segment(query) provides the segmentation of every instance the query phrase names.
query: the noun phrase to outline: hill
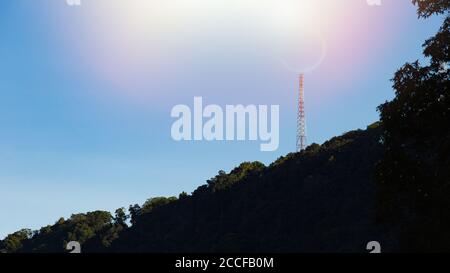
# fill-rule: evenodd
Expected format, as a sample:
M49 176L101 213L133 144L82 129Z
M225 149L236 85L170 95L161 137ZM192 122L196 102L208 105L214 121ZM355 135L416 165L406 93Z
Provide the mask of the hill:
M374 179L375 165L382 153L380 128L377 124L368 129L350 132L340 137L336 137L320 146L316 144L309 146L307 150L282 157L267 167L258 162L244 163L227 174L222 172L189 195L181 194L179 198L152 198L143 205L130 207L132 225L127 227L126 220L127 216L119 210L114 217L107 212L96 212L74 215L68 220L61 219L53 225L34 233L23 231L21 235L28 239L22 239L14 251L23 252L62 252L67 241L76 240L83 244L83 251L154 252L222 252L230 251L249 252L363 252L368 241L377 240L386 248L394 250L397 244L393 237L392 229L376 221L377 187Z
M125 231L113 245L113 250L124 251L167 251L198 252L221 251L257 252L266 251L294 252L301 251L315 252L326 251L365 251L365 244L372 240L386 238L386 231L375 222L376 200L376 184L374 180L374 168L376 161L380 159L379 129L373 129L365 131L355 131L329 141L322 146L314 145L303 153L291 154L276 161L267 168L258 163L244 163L229 174L221 173L206 185L198 188L192 195L142 215L133 227Z

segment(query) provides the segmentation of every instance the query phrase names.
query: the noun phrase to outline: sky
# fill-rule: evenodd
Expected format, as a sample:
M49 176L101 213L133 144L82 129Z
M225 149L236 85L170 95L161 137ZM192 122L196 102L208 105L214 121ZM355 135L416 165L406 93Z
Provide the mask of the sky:
M390 80L397 69L406 62L421 59L421 44L438 30L441 18L418 19L410 0L381 0L381 5L370 5L363 0L82 0L79 6L68 5L65 0L0 0L0 216L0 238L21 228L37 229L75 213L97 210L113 211L117 208L143 202L149 197L178 195L182 191L191 192L221 170L229 171L243 161L260 161L267 164L296 149L297 74L304 71L308 143L322 143L328 139L354 129L364 128L378 119L377 106L394 96ZM280 105L280 146L275 152L260 152L258 141L189 141L175 142L171 136L171 108L178 104L193 105L194 96L201 96L205 104Z

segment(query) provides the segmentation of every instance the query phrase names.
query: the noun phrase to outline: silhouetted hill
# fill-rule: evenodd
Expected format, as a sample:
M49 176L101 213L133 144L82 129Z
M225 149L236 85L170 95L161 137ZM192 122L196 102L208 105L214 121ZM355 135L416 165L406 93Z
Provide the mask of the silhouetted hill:
M376 223L376 184L374 180L374 166L380 157L381 149L379 144L380 134L378 127L364 131L354 131L332 139L321 146L315 145L311 146L304 152L281 158L266 168L254 163L253 167L243 164L227 175L220 175L208 185L198 188L192 195L158 208L141 216L134 226L124 232L113 244L112 250L123 251L189 252L230 251L278 251L282 252L303 251L364 252L367 242L374 240L382 241L389 236L389 231ZM383 245L392 247L393 243L389 240ZM236 173L239 177L235 180L229 177Z
M396 244L391 231L376 222L377 187L374 178L375 165L381 156L380 129L376 123L372 128L350 132L340 137L336 137L320 146L315 144L300 153L293 153L279 159L267 167L260 163L243 163L228 174L222 172L189 195L182 193L179 198L153 198L141 207L136 205L130 207L132 226L127 228L124 212L119 210L114 218L107 211L73 215L69 220L60 219L55 225L46 227L37 232L23 231L16 234L16 246L9 249L21 252L61 252L68 241L74 240L82 242L83 251L148 252L222 252L230 251L249 252L365 252L366 243L373 240L380 241L385 249L394 249Z

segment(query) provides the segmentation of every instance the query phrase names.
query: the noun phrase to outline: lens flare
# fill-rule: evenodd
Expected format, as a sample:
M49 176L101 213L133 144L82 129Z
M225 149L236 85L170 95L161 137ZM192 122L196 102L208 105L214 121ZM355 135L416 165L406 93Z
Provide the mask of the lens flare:
M315 32L301 32L293 38L289 39L285 48L285 52L280 53L282 54L281 63L290 71L296 73L306 73L311 72L318 68L322 64L326 57L327 53L327 44L324 35L319 31Z
M361 0L163 0L97 0L83 2L82 6L70 15L79 20L76 24L61 24L61 36L68 40L68 51L79 56L78 62L96 79L114 87L121 93L130 96L145 94L154 98L166 95L158 86L163 86L170 82L170 78L183 73L187 69L194 72L200 65L219 66L223 59L233 60L241 67L243 62L249 62L248 67L258 67L251 53L256 52L260 55L259 62L273 63L273 59L287 70L298 73L309 73L325 67L325 72L332 69L336 76L346 68L373 57L373 54L363 57L360 52L369 51L377 34L380 37L384 22L371 22L367 4ZM60 17L58 21L68 20ZM338 62L340 69L335 69Z

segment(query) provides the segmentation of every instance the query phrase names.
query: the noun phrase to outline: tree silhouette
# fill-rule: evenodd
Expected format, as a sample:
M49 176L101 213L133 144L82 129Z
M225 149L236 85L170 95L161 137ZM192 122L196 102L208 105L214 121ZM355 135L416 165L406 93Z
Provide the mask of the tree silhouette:
M393 79L393 86L395 90L395 99L380 106L381 120L384 128L385 154L378 167L377 177L381 187L380 217L390 219L398 225L402 231L401 238L402 245L406 250L419 251L425 251L450 250L450 236L445 231L450 225L450 198L450 171L450 90L449 80L450 72L449 68L450 54L450 19L448 14L450 7L450 1L413 1L418 7L418 17L426 18L434 14L441 14L445 15L444 23L435 36L427 40L424 44L423 54L430 59L430 63L426 65L421 64L417 61L405 64L402 68L397 71ZM428 234L425 236L416 236L420 234Z

